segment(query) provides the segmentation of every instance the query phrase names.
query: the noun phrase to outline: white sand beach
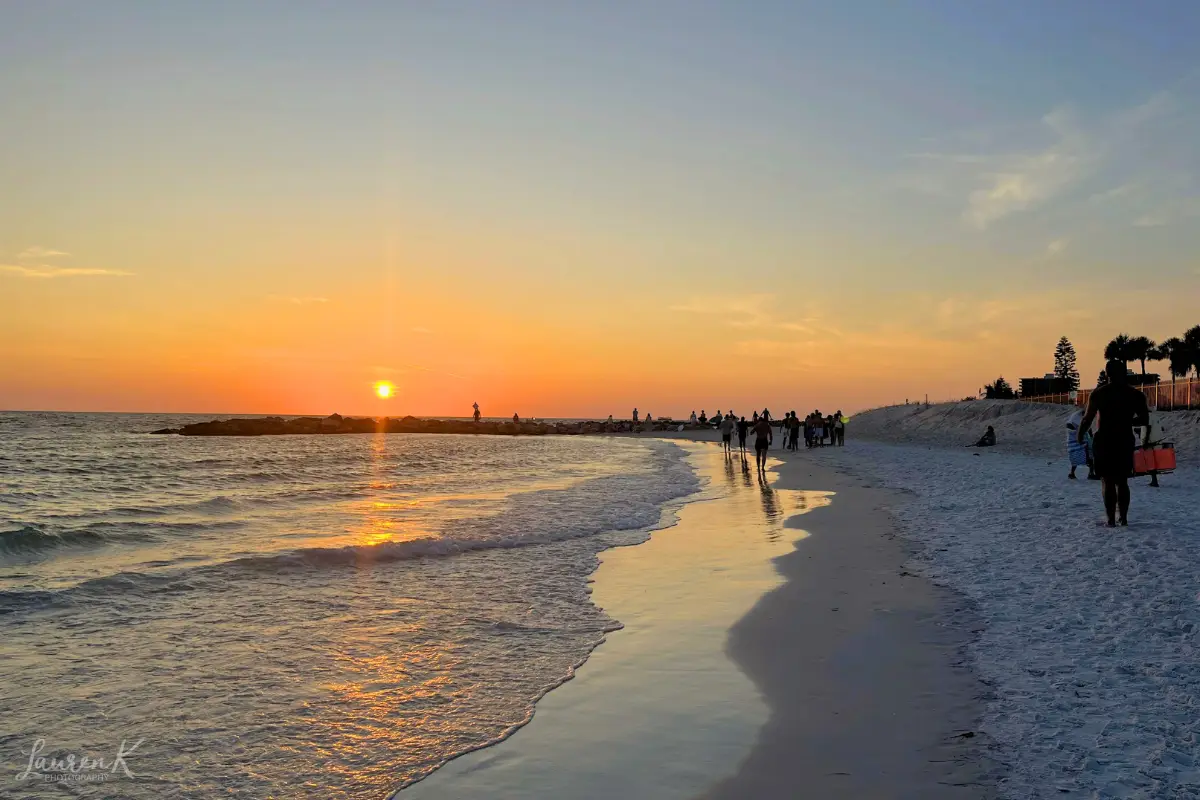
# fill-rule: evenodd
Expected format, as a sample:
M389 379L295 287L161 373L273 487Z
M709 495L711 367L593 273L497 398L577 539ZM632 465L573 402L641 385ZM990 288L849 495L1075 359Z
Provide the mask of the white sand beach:
M880 410L856 417L847 451L815 451L812 459L906 493L908 500L893 511L901 534L923 546L910 568L969 598L978 635L970 645L971 663L990 690L981 727L991 756L1007 765L999 785L1004 797L1125 798L1197 797L1200 778L1196 749L1200 728L1200 667L1196 662L1200 591L1200 473L1189 459L1198 442L1195 412L1157 414L1156 420L1180 445L1180 470L1161 479L1161 489L1150 488L1146 478L1132 480L1131 527L1114 531L1098 526L1103 517L1098 483L1066 480L1064 408L1010 403L973 403ZM931 447L966 435L987 418L997 429L1000 445L986 450ZM903 446L856 442L853 436L881 433Z

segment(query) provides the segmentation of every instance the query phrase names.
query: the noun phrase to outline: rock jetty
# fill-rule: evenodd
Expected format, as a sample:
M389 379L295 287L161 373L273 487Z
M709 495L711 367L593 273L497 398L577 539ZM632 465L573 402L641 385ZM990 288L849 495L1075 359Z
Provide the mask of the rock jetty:
M327 417L302 417L288 418L276 416L257 418L236 418L188 424L181 427L155 430L153 434L174 434L188 436L238 436L409 433L469 434L482 435L571 435L636 432L630 421L518 422L423 419L411 416L400 418L353 418L334 414ZM679 430L682 424L665 419L655 421L648 426L643 422L636 427L637 432Z

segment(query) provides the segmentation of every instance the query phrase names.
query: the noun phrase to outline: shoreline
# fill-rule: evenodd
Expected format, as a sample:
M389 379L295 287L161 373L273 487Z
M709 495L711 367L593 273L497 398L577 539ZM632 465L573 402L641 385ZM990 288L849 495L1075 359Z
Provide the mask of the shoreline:
M592 652L573 679L541 698L531 721L503 742L455 759L422 781L396 793L396 800L451 797L572 797L792 798L800 788L817 796L983 800L994 797L975 726L982 712L982 687L963 654L970 635L961 624L950 627L951 608L963 600L902 569L913 547L897 537L886 506L903 499L800 455L772 462L767 494L808 498L779 522L779 550L756 556L764 572L736 615L714 627L712 618L694 619L674 628L663 626L687 611L681 595L670 597L671 583L721 589L731 577L730 564L708 565L709 572L672 575L671 539L684 540L704 512L705 499L692 500L682 509L678 526L656 531L645 544L605 551L594 577L594 600L624 626ZM721 651L723 665L705 655L705 669L671 673L668 684L695 681L692 692L674 693L663 685L663 664L636 650L652 642L671 662L698 654L700 645ZM613 599L612 589L634 573L646 579L641 591L657 593L658 603L635 610ZM708 549L727 561L724 545L737 540L736 520ZM715 433L700 431L661 437L712 443ZM725 697L709 697L700 686L723 685ZM648 706L672 723L665 726L642 714ZM688 773L678 762L704 763ZM824 496L832 496L832 504L819 511ZM714 700L728 707L714 713Z
M803 526L811 535L796 542L795 550L774 560L786 582L763 597L730 631L729 653L760 687L772 712L754 750L738 772L703 795L706 800L789 797L797 785L821 797L985 800L997 796L992 765L984 755L979 729L985 691L966 653L974 625L967 599L904 569L919 546L901 537L889 508L907 501L902 494L856 478L830 465L799 457L779 468L779 488L802 486L833 491L833 502L808 517L791 517L786 524L789 529Z

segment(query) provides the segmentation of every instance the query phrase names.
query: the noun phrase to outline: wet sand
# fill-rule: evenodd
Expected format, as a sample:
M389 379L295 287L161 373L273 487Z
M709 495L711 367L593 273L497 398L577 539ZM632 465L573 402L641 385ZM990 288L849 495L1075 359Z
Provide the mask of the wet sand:
M905 499L812 464L800 452L781 468L777 487L818 488L834 492L833 503L809 516L788 519L788 528L803 526L810 534L774 563L787 582L768 593L729 633L729 654L761 689L771 713L753 751L734 775L702 794L706 798L890 798L977 800L995 796L991 767L979 755L974 727L981 710L982 687L967 665L964 650L970 631L947 624L955 611L962 620L963 600L903 570L911 551L894 533L885 507Z
M423 782L397 794L398 800L417 798L790 798L987 798L993 795L970 733L979 712L980 687L962 659L967 632L945 625L958 600L902 569L909 552L893 532L884 506L903 499L815 465L803 453L787 455L765 485L735 457L727 463L716 448L703 446L700 461L723 498L690 503L681 510L679 525L655 533L645 545L606 551L595 577L593 600L626 626L592 653L575 678L539 701L533 721L505 742L454 760Z

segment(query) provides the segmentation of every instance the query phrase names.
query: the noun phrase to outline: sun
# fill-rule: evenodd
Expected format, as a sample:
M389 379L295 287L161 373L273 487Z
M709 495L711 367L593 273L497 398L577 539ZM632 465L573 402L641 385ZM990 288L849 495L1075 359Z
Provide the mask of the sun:
M391 397L395 391L393 384L387 381L379 381L374 386L374 390L377 396L382 399L387 399Z

